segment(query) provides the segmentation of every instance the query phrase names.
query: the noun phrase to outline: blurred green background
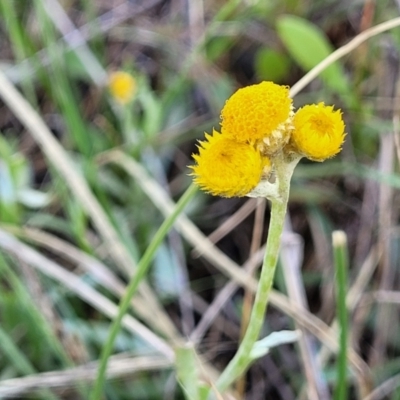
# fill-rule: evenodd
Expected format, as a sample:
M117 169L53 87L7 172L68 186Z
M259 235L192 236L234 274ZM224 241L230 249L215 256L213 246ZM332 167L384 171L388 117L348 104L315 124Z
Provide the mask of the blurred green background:
M219 126L219 113L226 99L238 88L265 80L291 86L327 56L365 30L400 16L400 2L392 0L329 1L193 0L102 1L76 0L0 0L0 69L43 120L60 146L61 156L45 135L42 142L5 101L0 104L0 398L86 399L115 308L130 274L164 219L166 203L177 200L191 183L188 167L198 139ZM336 318L336 307L331 232L339 228L347 233L350 260L348 289L349 345L357 357L348 361L348 399L400 399L400 270L399 203L400 27L369 39L328 68L294 97L295 106L322 101L342 110L348 136L341 154L325 163L301 162L293 178L286 235L297 238L297 254L278 266L275 289L291 299L293 287L303 295L304 318L284 310L272 298L263 333L300 328L310 345L305 354L296 343L276 347L249 370L244 386L236 388L236 398L285 400L308 399L307 386L316 385L321 399L329 399L337 384L335 356L326 351ZM147 278L132 307L129 321L117 337L104 399L184 399L169 353L178 341L190 339L206 364L222 370L236 350L242 319L248 312L243 305L248 289L233 287L225 299L221 293L234 281L214 257L192 249L207 235L236 265L260 265L259 250L267 237L268 205L253 199L221 199L198 193L185 212L192 227L200 228L194 237L172 229L157 253ZM126 71L136 81L130 102L121 102L109 87L109 75L116 71ZM359 378L369 376L368 396L360 395ZM307 360L318 365L316 372L307 368Z

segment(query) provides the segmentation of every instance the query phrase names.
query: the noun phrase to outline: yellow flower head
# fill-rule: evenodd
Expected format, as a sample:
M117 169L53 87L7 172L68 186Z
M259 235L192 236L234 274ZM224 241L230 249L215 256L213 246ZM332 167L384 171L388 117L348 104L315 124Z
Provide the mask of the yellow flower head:
M322 103L307 105L298 110L293 118L294 130L291 136L291 145L294 150L312 160L317 161L322 161L335 155L341 150L345 135L344 131L345 127L340 110L333 111L333 106L326 106Z
M252 145L245 143L241 143L226 137L218 132L214 130L212 135L206 134L206 141L200 141L199 150L199 154L192 155L197 164L191 167L193 170L194 182L203 190L214 195L218 195L224 197L240 197L244 196L257 186L263 173L266 169L270 168L270 163L268 159L262 156Z
M118 103L123 104L127 104L132 100L136 93L137 86L136 81L134 77L128 73L122 71L118 71L110 74L108 84L110 92L113 97Z
M226 101L221 113L221 125L223 134L237 141L253 143L264 140L267 145L271 147L270 155L281 148L288 141L288 130L285 125L290 122L292 111L292 100L289 96L289 87L278 85L272 82L266 81L258 84L245 87L238 90Z

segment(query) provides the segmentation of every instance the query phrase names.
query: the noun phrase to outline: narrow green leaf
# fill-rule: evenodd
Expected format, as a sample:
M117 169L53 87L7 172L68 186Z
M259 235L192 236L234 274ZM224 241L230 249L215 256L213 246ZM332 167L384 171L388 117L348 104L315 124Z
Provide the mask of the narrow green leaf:
M112 325L106 342L103 348L102 352L95 385L90 397L91 400L97 400L100 398L104 385L108 359L111 354L115 340L120 330L122 320L130 305L131 300L137 289L141 281L147 273L155 253L161 244L165 237L172 227L176 219L183 211L185 207L197 192L197 186L192 184L180 198L174 210L164 221L154 236L138 264L136 273L131 279L123 297L120 302L118 314L115 318Z
M197 358L193 344L188 343L176 349L176 362L177 374L178 380L185 394L185 397L189 400L199 400L199 384L197 362Z
M334 395L335 400L347 400L347 348L348 326L348 314L346 304L347 282L347 275L349 260L348 261L347 236L343 231L334 231L332 235L333 248L336 277L336 293L337 315L340 329L339 338L339 352L337 362L337 380Z
M254 359L257 359L269 353L270 349L279 345L288 343L292 343L298 340L301 332L297 331L284 330L282 331L274 332L262 339L256 342L251 350L250 357Z
M30 361L23 353L13 341L9 335L0 327L0 347L3 353L8 359L11 365L13 365L18 372L26 375L34 374L36 371Z

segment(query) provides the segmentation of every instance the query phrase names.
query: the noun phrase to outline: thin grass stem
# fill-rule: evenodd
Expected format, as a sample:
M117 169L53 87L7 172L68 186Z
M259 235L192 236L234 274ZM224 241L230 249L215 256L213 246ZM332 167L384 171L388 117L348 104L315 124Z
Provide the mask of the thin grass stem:
M185 207L197 192L197 188L193 183L181 197L176 206L172 214L165 220L156 233L152 241L147 248L137 267L137 271L131 280L126 290L125 294L120 301L118 314L114 320L109 333L105 344L102 350L98 372L94 387L89 400L96 400L100 399L104 384L108 359L111 354L117 334L120 330L122 320L130 305L131 300L137 289L142 279L148 271L151 262L159 246L172 227L175 220L182 212Z
M347 348L348 326L348 314L346 305L347 283L348 258L347 249L347 239L345 233L342 231L335 231L332 236L333 242L333 247L336 281L336 295L337 313L340 330L339 345L339 352L337 362L337 381L334 393L334 400L347 400Z

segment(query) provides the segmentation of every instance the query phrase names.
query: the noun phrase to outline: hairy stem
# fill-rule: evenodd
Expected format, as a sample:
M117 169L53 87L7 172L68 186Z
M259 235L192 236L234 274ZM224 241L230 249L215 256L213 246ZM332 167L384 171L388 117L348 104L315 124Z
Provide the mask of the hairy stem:
M271 199L271 216L270 220L267 244L259 282L248 327L236 354L221 375L216 384L216 389L222 392L228 388L231 384L247 370L253 360L250 356L250 354L254 344L258 339L263 323L269 295L272 285L279 253L280 241L286 213L291 176L298 159L288 164L282 160L277 160L276 165L276 171L279 184L279 198Z

